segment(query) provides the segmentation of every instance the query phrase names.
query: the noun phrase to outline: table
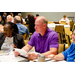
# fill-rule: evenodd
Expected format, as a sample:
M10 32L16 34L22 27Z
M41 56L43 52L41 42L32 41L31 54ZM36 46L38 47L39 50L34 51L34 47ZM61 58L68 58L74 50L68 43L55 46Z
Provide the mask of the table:
M56 24L52 23L47 25L50 29L55 31L55 26L58 25L60 26L64 24ZM64 25L64 28L70 28L70 25Z
M38 59L32 60L34 61L29 61L26 59L19 56L17 57L14 56L14 52L12 51L8 54L10 55L6 55L0 56L0 62L37 62ZM67 62L65 60L61 61L56 61L48 59L47 57L46 60L50 60L51 61L46 61L49 62Z
M17 62L21 61L26 60L26 59L19 56L17 57L14 56L14 52L12 51L10 51L9 54L0 55L0 62Z
M50 61L49 60L49 58L44 59L47 60L48 60L48 61L45 62L66 62L68 62L64 60L60 61L50 60ZM33 60L37 62L39 60L37 59ZM31 60L30 62L32 62Z

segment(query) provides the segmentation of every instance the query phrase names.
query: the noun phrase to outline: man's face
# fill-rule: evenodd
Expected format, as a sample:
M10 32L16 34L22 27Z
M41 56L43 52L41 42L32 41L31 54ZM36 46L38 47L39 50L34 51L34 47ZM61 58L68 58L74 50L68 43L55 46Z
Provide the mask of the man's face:
M71 35L74 45L75 43L75 31L74 29L72 36Z
M37 33L41 33L43 30L44 25L43 24L41 19L36 19L35 24L35 29Z

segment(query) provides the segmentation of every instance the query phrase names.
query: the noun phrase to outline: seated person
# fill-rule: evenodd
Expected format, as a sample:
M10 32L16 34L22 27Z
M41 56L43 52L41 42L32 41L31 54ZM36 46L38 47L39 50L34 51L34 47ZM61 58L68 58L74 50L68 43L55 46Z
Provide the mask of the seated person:
M26 35L26 40L29 36L29 32L26 26L21 24L21 20L20 16L15 16L14 18L14 22L17 26L19 31L19 34L23 34L26 33L27 37Z
M29 18L29 31L30 33L34 33L35 29L34 30L35 24L35 19L33 15L30 15Z
M68 62L75 62L75 28L72 35L72 37L73 41L69 48L64 51L61 53L60 53L57 55L52 54L48 56L50 58L54 60L64 60L64 59Z
M36 14L35 21L39 15L40 14Z
M4 20L3 22L2 18L0 14L0 25L4 25Z
M25 19L26 24L29 24L29 18L30 14L29 12Z
M4 21L4 25L6 23L6 19L7 13L4 12L2 16L2 20Z
M8 15L7 18L7 22L13 22L13 17L10 15Z
M59 23L64 22L66 22L66 25L69 25L69 20L66 16L65 14L63 17L59 22Z
M57 50L59 45L59 38L58 34L54 31L49 29L47 26L48 21L45 17L41 16L37 17L37 18L35 22L35 30L36 30L33 34L30 40L27 45L22 48L22 50L16 51L15 49L14 53L16 57L21 54L25 51L25 52L29 52L32 48L33 47L35 46L35 51L46 56L46 57L51 54L55 54L56 55L57 54ZM39 54L31 53L26 53L28 54L28 58L31 59L37 59L38 55Z
M4 33L0 33L0 51L1 49L1 48L3 44L4 43L8 43L4 41L7 39L13 38L13 43L12 41L13 47L19 48L23 48L21 47L25 46L24 39L23 41L23 36L19 34L16 33L18 33L18 29L16 25L14 23L8 22L4 25ZM8 41L10 40L6 40ZM9 43L10 43L11 42L9 42Z
M21 13L18 13L18 17L19 15L21 19L21 24L24 24L23 20L22 15Z

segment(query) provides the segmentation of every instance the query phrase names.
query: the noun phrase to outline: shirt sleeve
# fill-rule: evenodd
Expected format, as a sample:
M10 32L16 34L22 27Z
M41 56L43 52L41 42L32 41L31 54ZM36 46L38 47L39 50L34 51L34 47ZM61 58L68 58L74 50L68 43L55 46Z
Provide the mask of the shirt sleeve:
M69 48L62 52L62 54L63 54L65 59L67 59L67 55Z
M26 27L26 32L28 36L29 34L29 32L27 28Z
M58 48L59 46L59 37L57 33L56 32L52 32L49 36L51 37L50 42L50 44L49 48L53 48L51 47ZM53 36L51 36L51 35L52 35Z

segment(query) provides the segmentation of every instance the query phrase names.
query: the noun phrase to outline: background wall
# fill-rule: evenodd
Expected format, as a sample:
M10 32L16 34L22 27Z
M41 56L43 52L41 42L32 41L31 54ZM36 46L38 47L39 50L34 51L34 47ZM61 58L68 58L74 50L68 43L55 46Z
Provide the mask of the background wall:
M62 18L64 16L62 15L67 15L67 17L74 17L75 17L75 12L20 12L22 13L22 17L25 18L28 13L32 14L32 15L36 16L36 14L38 14L47 18L49 22L50 21L56 21L56 22ZM74 18L74 22L75 22L75 18ZM70 18L70 19L71 19L72 18Z

